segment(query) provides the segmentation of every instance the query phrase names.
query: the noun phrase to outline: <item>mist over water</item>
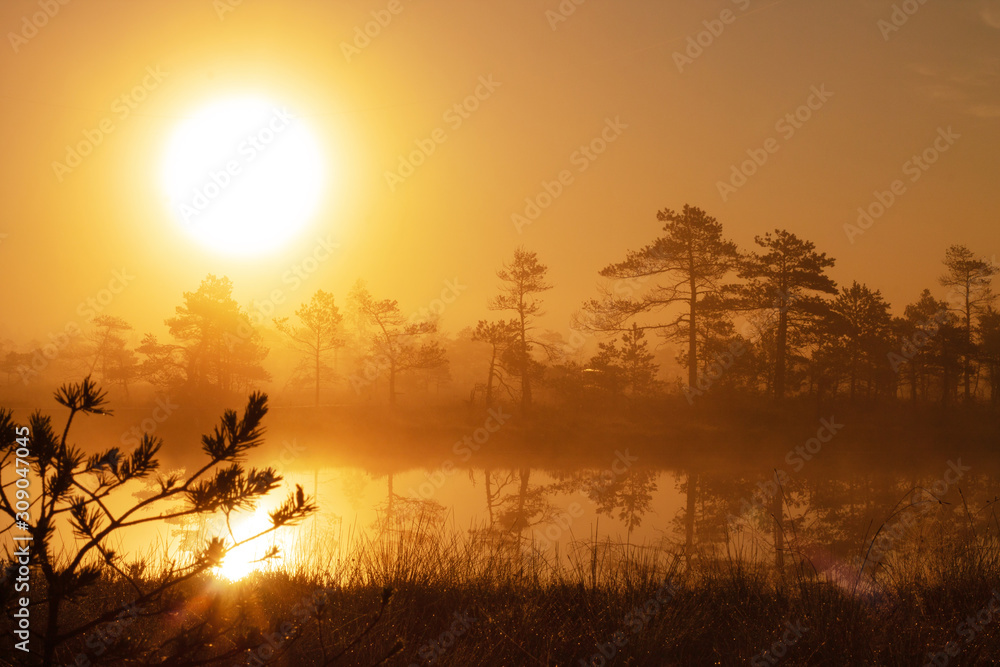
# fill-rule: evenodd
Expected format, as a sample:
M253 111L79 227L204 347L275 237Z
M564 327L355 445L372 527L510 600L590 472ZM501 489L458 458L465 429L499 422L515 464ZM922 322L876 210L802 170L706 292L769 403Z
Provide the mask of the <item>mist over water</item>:
M1000 302L997 298L1000 143L1000 0L813 2L802 0L519 0L515 2L244 0L4 0L0 6L4 212L0 234L0 654L0 667L567 665L583 667L721 665L1000 665Z
M361 542L414 533L438 540L456 539L505 544L514 558L527 563L544 558L553 577L562 560L608 552L606 558L627 558L630 552L709 560L734 557L768 565L800 560L824 575L843 578L852 567L857 584L859 564L911 563L967 531L989 529L997 470L989 426L942 443L931 418L907 411L914 424L895 435L884 428L882 418L844 404L831 404L828 417L797 416L787 424L739 425L746 415L708 411L699 416L715 426L695 433L685 406L672 404L673 419L646 415L607 427L610 414L561 413L557 429L540 435L545 421L537 417L530 423L507 407L469 406L459 411L431 402L419 409L409 406L388 413L377 407L359 417L350 407L275 407L265 444L246 461L249 466L273 466L283 477L282 490L306 489L320 508L311 518L243 552L259 558L276 545L282 555L236 568L241 577L256 570L312 571L337 578L337 565ZM124 408L113 418L95 417L78 425L84 446L118 437L122 445L149 428L169 442L192 442L199 438L197 426L216 412L159 401L159 416L169 417L122 431L116 422L129 423L148 413L148 408ZM205 537L229 532L222 515L216 514L139 533L122 544L131 551L155 542L158 554L195 555ZM260 524L281 498L277 491L256 508L233 513L230 523L236 535ZM197 460L165 447L168 469L191 469ZM132 493L138 498L155 485L147 483Z

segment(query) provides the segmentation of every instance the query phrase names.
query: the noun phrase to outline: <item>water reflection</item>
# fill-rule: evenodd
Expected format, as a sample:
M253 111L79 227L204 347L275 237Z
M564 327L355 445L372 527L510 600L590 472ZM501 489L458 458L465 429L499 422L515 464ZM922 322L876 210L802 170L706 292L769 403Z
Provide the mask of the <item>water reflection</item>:
M433 540L457 535L488 548L505 548L517 558L539 556L557 564L582 548L594 559L599 545L622 556L653 551L682 559L689 567L695 559L742 559L771 563L779 569L803 564L817 572L832 573L847 566L870 573L896 559L920 555L922 550L947 548L949 536L970 534L996 518L993 511L994 490L990 478L957 461L942 462L937 472L905 473L873 469L844 476L787 474L777 470L768 475L702 466L676 470L643 468L620 454L608 469L553 470L517 466L440 470L372 471L361 468L340 468L285 475L289 485L300 484L316 494L321 510L318 516L280 538L284 556L270 566L302 565L323 551L328 564L335 557L346 558L352 540L408 539ZM178 548L189 551L219 526L210 524L174 530ZM265 552L273 543L259 546Z

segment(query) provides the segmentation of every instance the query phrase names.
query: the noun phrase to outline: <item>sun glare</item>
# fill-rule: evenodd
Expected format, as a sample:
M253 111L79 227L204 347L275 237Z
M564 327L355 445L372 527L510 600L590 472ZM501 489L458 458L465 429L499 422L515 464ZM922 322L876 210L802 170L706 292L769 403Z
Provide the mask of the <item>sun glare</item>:
M260 97L226 99L203 108L176 128L167 147L162 174L162 183L173 216L190 237L217 252L236 255L255 255L273 251L299 234L316 214L323 198L326 170L320 145L312 131L286 108Z
M221 578L231 581L237 581L258 570L266 567L269 561L261 561L278 539L278 545L283 553L284 549L277 532L253 541L228 551L221 565L214 569L215 574ZM243 540L266 531L271 525L271 521L267 511L259 509L253 514L248 516L241 522L237 521L233 528L234 537L238 540Z

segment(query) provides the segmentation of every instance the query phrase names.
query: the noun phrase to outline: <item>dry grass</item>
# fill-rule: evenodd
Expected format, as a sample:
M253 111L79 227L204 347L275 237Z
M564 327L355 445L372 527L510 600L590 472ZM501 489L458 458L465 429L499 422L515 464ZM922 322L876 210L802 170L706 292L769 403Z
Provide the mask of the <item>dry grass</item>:
M118 641L99 657L84 643L60 658L70 665L82 653L93 664L144 664L158 654L156 647L177 627L191 640L224 628L223 636L196 652L197 660L209 660L239 645L258 647L214 664L349 665L392 664L481 665L705 665L709 664L858 665L922 665L950 641L961 645L949 665L995 664L1000 658L1000 617L976 627L968 624L987 604L1000 583L1000 548L996 532L961 527L923 551L919 559L901 557L867 565L865 577L846 567L835 576L817 573L812 564L789 553L781 573L757 552L715 558L698 553L689 561L667 549L642 548L609 542L578 541L567 554L541 553L514 536L479 530L456 533L423 515L384 523L374 531L345 531L347 535L307 534L295 569L256 573L235 584L204 577L187 585L167 623L133 619L123 628ZM82 616L127 603L128 588L112 577L72 610ZM765 661L762 652L774 646L783 656ZM778 646L784 632L794 643ZM383 590L392 590L391 598L383 606ZM801 636L787 632L788 622Z

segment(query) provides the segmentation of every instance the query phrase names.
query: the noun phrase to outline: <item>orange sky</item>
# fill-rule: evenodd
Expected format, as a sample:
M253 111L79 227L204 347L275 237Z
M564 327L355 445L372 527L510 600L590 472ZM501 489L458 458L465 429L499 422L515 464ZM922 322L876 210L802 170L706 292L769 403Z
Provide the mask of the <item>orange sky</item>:
M833 276L841 283L856 279L882 290L897 312L936 280L946 245L963 242L985 257L999 253L1000 0L928 1L894 30L892 1L749 0L697 2L519 0L515 2L236 0L5 0L0 7L3 83L2 174L5 210L0 251L8 287L0 293L1 336L21 343L87 320L78 305L108 287L117 269L134 276L105 309L157 334L179 300L209 272L231 276L240 302L263 301L277 288L293 307L321 287L343 298L356 277L365 277L375 295L399 298L405 313L429 304L452 279L467 287L443 315L444 326L453 330L488 315L484 303L495 290L497 265L522 242L551 267L548 327L568 334L570 313L595 292L596 270L657 235L656 210L696 204L718 218L734 241L747 248L756 234L781 226L809 239L838 260ZM337 179L311 229L286 247L253 259L228 257L192 244L166 208L157 180L171 129L212 100L259 93L299 113L319 138ZM884 216L851 243L843 228L897 180L900 193ZM390 188L385 174L437 129L444 140L413 174ZM57 174L52 165L108 118L114 128L74 170ZM511 218L563 173L562 193L530 224L518 230ZM328 235L341 247L299 285L285 279ZM750 154L767 161L724 201L718 185ZM925 171L906 163L950 128L947 150ZM345 49L374 13L388 23L363 48ZM482 99L466 119L448 111L478 90ZM579 150L603 134L612 141L592 160ZM120 97L145 84L147 90L125 115ZM805 122L781 120L811 102ZM682 53L702 31L703 52Z

